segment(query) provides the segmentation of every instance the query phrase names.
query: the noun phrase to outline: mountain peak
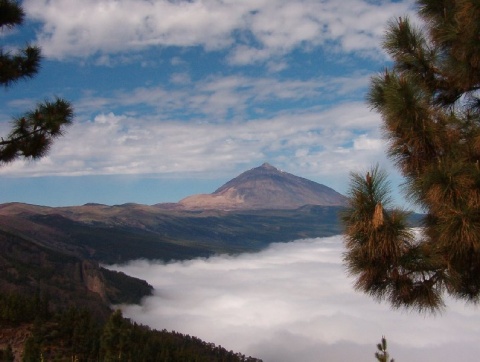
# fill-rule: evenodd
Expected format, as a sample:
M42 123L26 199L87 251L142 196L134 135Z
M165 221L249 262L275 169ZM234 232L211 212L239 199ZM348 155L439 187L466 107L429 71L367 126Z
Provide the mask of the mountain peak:
M180 206L187 209L294 209L305 205L346 206L346 197L326 186L279 170L268 163L263 163L262 165L244 172L219 188L211 194L193 195L178 202Z
M271 170L277 170L277 171L279 170L270 164L266 162L262 164L259 168L261 168Z

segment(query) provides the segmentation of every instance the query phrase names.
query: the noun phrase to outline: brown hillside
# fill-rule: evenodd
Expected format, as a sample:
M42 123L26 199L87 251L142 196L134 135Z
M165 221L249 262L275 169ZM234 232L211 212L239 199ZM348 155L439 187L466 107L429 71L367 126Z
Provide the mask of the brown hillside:
M202 194L190 196L180 201L179 206L186 209L294 209L306 205L337 206L346 206L346 197L326 186L279 170L267 163L245 172L228 182L211 194Z

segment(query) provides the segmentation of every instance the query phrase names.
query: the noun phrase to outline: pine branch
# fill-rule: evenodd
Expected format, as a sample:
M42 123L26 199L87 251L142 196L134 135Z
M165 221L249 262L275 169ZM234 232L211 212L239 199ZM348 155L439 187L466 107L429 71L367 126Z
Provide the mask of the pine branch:
M12 130L6 139L2 138L0 142L0 163L6 163L11 162L19 157L31 158L35 159L44 156L49 149L54 138L62 135L64 131L64 127L70 124L73 118L73 110L69 102L57 98L55 102L46 102L37 106L35 110L18 119L14 120L14 125Z
M6 54L0 51L0 85L9 86L21 79L31 78L37 74L40 67L40 63L42 58L40 48L33 46L27 46L26 48L21 50L15 55Z
M23 23L24 18L25 14L23 10L16 1L6 0L0 0L0 28L5 27L10 28Z

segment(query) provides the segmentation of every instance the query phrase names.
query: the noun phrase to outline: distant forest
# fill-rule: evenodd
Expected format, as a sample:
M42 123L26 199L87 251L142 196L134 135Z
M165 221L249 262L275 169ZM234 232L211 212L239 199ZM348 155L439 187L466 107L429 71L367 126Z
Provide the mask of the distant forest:
M238 361L251 362L261 362L261 360L233 352L191 336L180 333L154 330L124 318L119 310L115 311L106 319L97 318L88 310L74 307L54 310L50 307L48 298L38 295L28 297L14 293L0 295L0 330L5 334L9 327L17 329L14 333L18 333L18 326L22 326L26 332L23 345L15 345L7 344L0 352L0 362L74 361L78 362L99 361L148 362L178 361L193 362L234 362ZM11 340L19 340L18 336L9 336Z

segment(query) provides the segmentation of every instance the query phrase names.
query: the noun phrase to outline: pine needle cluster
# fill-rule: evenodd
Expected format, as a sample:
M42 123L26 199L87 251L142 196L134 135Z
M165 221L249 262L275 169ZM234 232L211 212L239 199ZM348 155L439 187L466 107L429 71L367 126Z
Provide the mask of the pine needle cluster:
M69 102L56 97L55 101L46 101L37 105L35 109L26 113L22 116L12 120L12 129L6 138L0 137L0 164L11 162L18 158L23 157L29 159L35 159L43 157L48 151L54 139L62 135L65 127L73 121L73 109ZM41 50L36 46L28 45L24 48L19 50L14 54L4 51L0 46L0 86L9 87L20 80L31 78L37 74L40 66L41 56ZM23 23L25 14L18 2L13 0L0 0L0 31L6 28L12 28Z
M351 175L350 208L343 216L346 246L345 261L349 272L356 277L356 288L382 300L388 300L392 306L435 312L444 308L443 294L478 303L480 295L480 40L480 2L473 0L418 0L418 13L424 22L422 27L413 25L408 17L401 17L390 22L384 40L383 47L393 60L393 66L372 78L367 100L371 107L382 115L384 136L388 141L388 154L405 178L406 196L426 211L423 236L416 238L410 231L406 221L407 213L392 208L389 199L389 186L385 175L375 167L365 176L358 174Z

